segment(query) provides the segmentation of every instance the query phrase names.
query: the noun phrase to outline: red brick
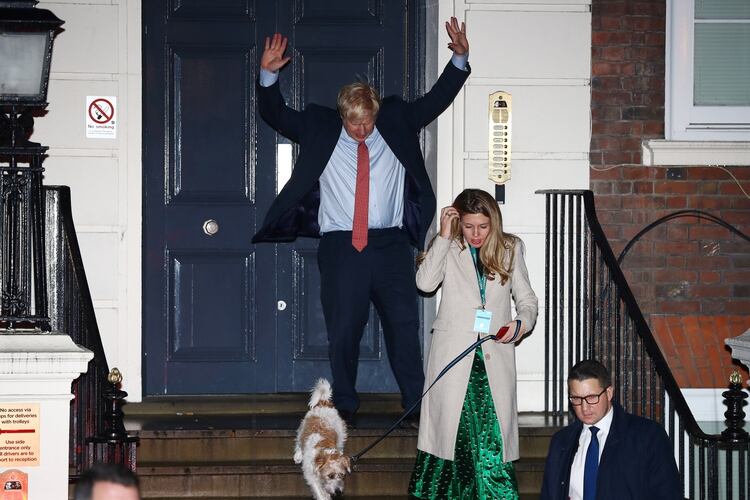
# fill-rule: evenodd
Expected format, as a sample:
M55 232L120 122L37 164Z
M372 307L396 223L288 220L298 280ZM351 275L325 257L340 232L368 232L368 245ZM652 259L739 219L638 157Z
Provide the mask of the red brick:
M713 196L691 196L689 199L689 207L692 208L711 212L715 210L731 208L731 199L727 197Z
M633 192L637 194L653 194L653 182L633 182Z
M684 268L685 264L685 256L676 256L667 256L666 261L666 266L673 268Z
M613 105L611 106L629 105L633 103L631 92L623 91L601 90L593 90L591 95L592 101L599 105Z
M744 271L734 270L732 271L724 271L722 279L725 283L750 283L750 271Z
M601 30L616 30L620 29L621 25L621 17L600 16L596 16L596 19Z
M613 187L613 191L617 194L631 194L632 192L632 187L633 187L631 182L617 182Z
M688 240L688 228L683 226L674 225L673 222L675 221L670 221L670 225L667 230L667 237L671 240Z
M718 190L718 182L701 182L699 186L699 193L709 195L717 194Z
M656 19L665 19L666 4L662 1L647 1L635 2L631 1L628 2L629 12L639 16L649 16Z
M591 189L596 195L600 195L611 194L613 190L612 188L613 182L597 181L591 181L590 183Z
M599 209L617 209L621 208L622 204L622 197L613 195L603 195L595 197L595 206Z
M647 61L658 60L664 57L664 47L640 46L632 46L627 49L625 60L634 61L638 60L643 61Z
M730 314L747 314L748 311L750 311L750 300L745 301L729 301L725 302L725 311Z
M654 193L673 194L692 194L697 192L699 184L698 182L682 181L658 181L654 183Z
M632 75L636 74L636 64L628 62L594 62L592 65L592 76L605 76Z
M690 296L697 298L707 298L711 297L728 298L732 296L732 289L730 286L714 285L698 285L692 287L690 291Z
M600 121L620 121L622 118L621 108L617 106L604 106L592 100L592 108L591 110L593 123Z
M618 61L631 60L631 57L626 57L626 53L627 53L632 49L627 49L623 47L611 46L607 46L601 48L600 58L606 61Z
M721 281L721 273L714 271L701 271L699 275L699 282L709 284L717 283Z
M724 256L713 256L691 255L686 257L686 266L691 269L704 269L708 270L717 269L725 269L729 264L729 258Z
M713 225L709 226L697 225L690 227L689 232L690 239L699 239L720 240L726 237L727 233L727 230L721 227Z
M730 197L731 207L735 209L739 209L750 210L750 199L742 197Z
M620 1L607 1L605 2L600 1L592 3L592 16L598 16L602 17L609 16L622 16L628 12L627 6L628 2Z
M665 207L665 202L663 197L653 196L630 196L623 199L622 206L623 208L642 209L659 209Z
M664 123L660 121L643 121L643 135L649 137L664 137Z
M719 190L720 194L725 195L739 195L743 194L740 188L737 184L733 182L729 183L722 182L719 186ZM750 189L744 189L747 191L750 193Z
M597 46L630 45L632 42L632 34L628 32L596 31L592 33L592 45Z
M721 212L721 218L727 222L735 226L740 225L746 225L750 224L750 211L743 211L725 210Z
M650 46L654 46L665 47L665 34L658 32L654 32L650 33L645 33L645 44Z
M615 167L604 170L590 169L590 178L592 182L596 180L620 180L622 177L622 171L623 169L619 167Z
M683 209L687 208L687 202L688 198L684 196L668 196L666 199L666 206L671 209Z
M623 178L630 180L639 180L654 179L655 169L648 167L631 167L633 166L623 169Z
M602 151L601 156L602 160L605 165L631 165L636 163L636 154L631 152L618 152Z
M655 242L655 249L657 252L671 254L687 254L696 253L698 250L698 245L694 242L683 242L670 241L666 242ZM697 277L693 274L693 280Z
M667 270L656 270L654 273L654 281L661 283L675 283L683 281L692 282L697 281L698 273L695 271L678 270L671 269Z
M700 308L700 303L693 301L672 301L661 304L661 311L669 313L697 313Z
M709 167L700 167L692 166L686 169L687 174L687 178L691 180L705 180L709 179L716 180L724 180L728 178L728 175L724 172L718 169Z

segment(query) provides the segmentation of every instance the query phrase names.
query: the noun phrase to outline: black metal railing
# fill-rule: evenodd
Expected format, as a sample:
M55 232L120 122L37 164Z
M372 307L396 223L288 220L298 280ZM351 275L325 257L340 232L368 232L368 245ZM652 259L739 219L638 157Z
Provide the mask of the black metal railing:
M748 468L750 453L750 440L744 431L710 435L701 430L685 400L616 260L596 216L593 193L587 190L541 190L546 198L545 364L545 409L549 414L560 417L567 415L566 380L568 368L582 359L595 358L607 366L611 373L616 398L626 411L649 418L663 425L673 445L686 497L693 499L749 499ZM732 414L730 405L730 428L740 426L745 414ZM735 398L745 396L735 384ZM741 413L742 401L733 404Z
M71 479L75 480L80 473L96 461L123 463L134 471L136 440L125 435L121 419L117 423L112 420L114 399L122 404L122 397L112 398L114 387L108 380L109 370L94 312L93 304L73 222L69 187L61 186L44 186L45 208L45 234L46 271L51 331L69 334L76 344L82 345L94 353L86 372L73 382L72 389L74 396L71 405L69 462Z

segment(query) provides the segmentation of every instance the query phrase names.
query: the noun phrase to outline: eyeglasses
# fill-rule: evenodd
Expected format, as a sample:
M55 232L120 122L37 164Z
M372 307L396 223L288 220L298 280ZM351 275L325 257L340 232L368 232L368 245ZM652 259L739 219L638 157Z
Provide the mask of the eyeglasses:
M598 394L587 395L583 397L575 396L569 396L568 398L571 404L575 406L579 406L583 404L584 399L588 405L594 405L598 403L601 395L605 393L607 389L607 387Z

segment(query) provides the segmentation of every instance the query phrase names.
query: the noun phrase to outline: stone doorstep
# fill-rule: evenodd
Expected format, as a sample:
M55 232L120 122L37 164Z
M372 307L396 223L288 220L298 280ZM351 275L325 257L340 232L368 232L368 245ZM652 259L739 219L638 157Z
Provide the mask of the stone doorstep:
M182 498L215 498L217 494L228 498L246 491L251 498L266 496L278 498L305 497L307 490L298 465L285 461L266 461L261 463L188 465L182 464L139 465L139 470L144 498L162 498L179 491L183 493ZM363 460L356 467L354 472L347 481L347 496L354 497L380 495L389 497L400 496L406 491L413 466L413 459L397 460ZM543 472L543 460L516 462L516 472L521 493L531 495L538 494Z
M223 431L203 433L197 436L188 431L158 431L158 437L148 432L138 433L141 440L138 452L139 462L152 462L168 461L177 456L183 457L183 463L198 462L217 462L270 459L285 459L291 456L294 445L294 431L267 433L260 431ZM368 458L407 458L415 455L417 437L415 431L399 429L366 453ZM545 458L550 440L548 436L526 435L522 429L519 441L522 458ZM370 431L355 431L350 434L347 444L347 452L356 454L375 440L380 435Z

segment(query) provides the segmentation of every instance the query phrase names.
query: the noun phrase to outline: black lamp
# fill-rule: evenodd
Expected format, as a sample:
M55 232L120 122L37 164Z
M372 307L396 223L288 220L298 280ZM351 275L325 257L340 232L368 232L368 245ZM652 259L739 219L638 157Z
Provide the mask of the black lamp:
M22 104L28 106L46 106L46 101L53 42L53 38L63 22L48 10L33 8L38 2L34 0L0 0L0 78L0 105Z
M53 39L63 22L48 10L34 8L37 0L0 0L0 274L0 327L9 332L24 331L50 331L46 281L44 209L42 186L43 160L48 148L28 140L33 130L33 112L45 108L46 103Z

